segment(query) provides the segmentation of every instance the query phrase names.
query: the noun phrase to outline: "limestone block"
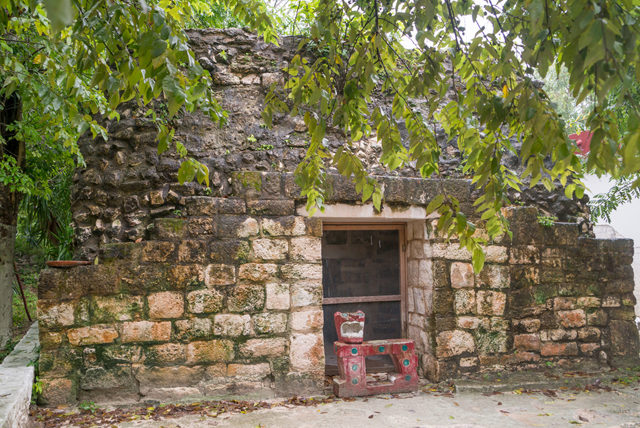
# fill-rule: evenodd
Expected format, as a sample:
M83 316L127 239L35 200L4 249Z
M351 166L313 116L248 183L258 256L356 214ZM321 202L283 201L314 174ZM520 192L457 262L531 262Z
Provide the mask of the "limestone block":
M297 216L285 216L287 217L267 218L263 218L261 222L263 234L271 236L300 236L306 234L306 225L303 217Z
M83 327L67 330L67 336L70 344L76 346L97 344L110 343L114 341L118 337L118 333L112 325L95 325L88 327Z
M511 247L510 251L510 255L509 262L512 264L536 264L540 263L541 257L541 253L539 248L532 245L526 246L515 246Z
M292 260L315 262L320 262L322 257L321 254L321 244L322 242L320 238L312 237L299 237L291 239L290 258Z
M504 313L506 302L506 294L501 292L482 290L477 292L477 314L494 315L503 315Z
M475 313L476 307L476 296L474 290L464 289L460 289L455 291L454 307L455 313L459 315L466 314L470 314Z
M540 338L538 334L521 334L517 335L514 335L514 348L523 351L539 351L541 346Z
M257 364L228 364L227 369L226 375L232 377L236 377L241 378L258 380L270 375L271 371L270 367L268 363L261 363Z
M266 287L266 303L265 308L269 310L284 310L289 309L290 305L289 284L267 283L265 287Z
M485 261L488 263L504 263L508 260L507 247L501 246L488 246L484 248L485 254Z
M171 322L169 321L156 322L148 321L133 321L131 322L124 322L121 326L121 340L123 343L136 342L167 341L170 339L171 331Z
M299 372L320 372L324 373L324 349L322 332L312 334L306 334L296 333L292 334L289 352L291 370Z
M38 319L41 325L45 328L51 328L53 329L73 325L75 321L74 314L74 304L70 302L55 303L51 301L43 300L39 300L37 305L38 315Z
M217 314L214 318L214 324L213 331L216 336L224 336L235 337L243 335L251 335L251 317L248 315L224 314Z
M291 281L304 280L322 280L322 264L285 264L281 266L281 274L283 279Z
M265 287L261 285L244 284L242 285L238 285L229 290L228 309L233 312L253 312L262 310L264 308L265 300Z
M187 303L189 312L197 314L218 312L222 309L224 296L220 291L213 289L206 289L204 290L196 290L187 294Z
M249 263L240 265L239 269L238 278L255 282L263 282L274 278L277 272L278 266L274 264L262 263Z
M558 343L552 342L546 342L542 344L540 352L541 356L574 356L578 354L578 348L575 342Z
M489 328L489 323L487 319L478 317L468 316L461 316L457 318L457 326L461 328L467 329L474 330L480 327L487 329Z
M322 302L322 285L320 281L298 281L290 286L291 302L292 308L320 305Z
M208 336L212 333L212 321L208 318L190 318L192 319L178 320L174 322L176 338L179 340L186 340Z
M451 331L444 331L439 333L436 339L437 347L436 354L438 358L448 358L454 356L463 354L468 352L471 353L475 351L475 345L473 337L471 334L461 330L453 330Z
M236 282L235 270L235 266L231 265L223 264L211 264L206 267L204 274L204 281L205 285L209 286L230 285Z
M145 362L148 364L179 364L184 362L186 357L185 348L184 344L174 343L166 343L164 344L150 346L145 349Z
M313 308L290 313L290 325L292 330L299 332L317 330L321 329L323 325L323 312L321 308Z
M188 265L176 265L171 267L168 271L168 280L172 283L175 288L182 289L191 286L196 286L204 282L205 278L204 274L204 270L202 266L198 264L192 264Z
M288 243L286 239L276 238L264 238L259 239L252 240L252 246L254 257L257 259L265 261L276 260L282 260L286 259L288 251Z
M558 320L563 327L568 328L582 327L582 326L586 325L586 316L584 310L580 309L575 310L565 311L558 311L556 314Z
M267 338L263 339L251 339L240 346L240 352L243 356L250 357L277 357L285 355L286 342L284 338Z
M253 327L256 334L277 334L285 332L287 325L287 315L283 313L261 313L253 316L252 321Z
M170 242L152 241L148 241L143 248L142 253L142 262L164 262L169 261L173 254L175 250L175 245Z
M236 230L236 236L240 238L245 238L258 235L259 231L259 225L256 219L249 217L241 223Z
M180 243L178 250L178 260L183 263L202 263L206 262L207 248L207 242L200 240L185 240Z
M497 289L508 288L510 285L510 275L508 266L505 266L493 264L485 264L483 269L478 276L476 274L476 285L479 287L485 287Z
M92 321L98 323L114 321L129 321L135 318L141 318L144 305L142 296L132 296L122 295L120 296L111 296L107 297L97 296L93 298L92 305Z
M198 384L204 376L204 368L200 366L193 367L183 366L155 367L139 366L134 369L134 376L139 383L140 387L140 393L144 395L148 394L153 388L170 387L186 387Z
M212 340L210 341L200 341L192 342L187 345L186 355L188 364L192 364L216 362L225 362L232 361L234 357L233 342L226 340Z
M515 329L521 331L529 332L529 333L538 331L540 329L541 323L539 319L535 318L529 318L525 319L515 320L513 322Z
M147 298L149 310L149 317L152 319L160 319L177 318L181 317L184 312L184 299L182 293L167 291L165 292L161 292L150 294Z
M455 262L451 264L451 271L450 275L451 281L451 286L454 288L470 288L474 287L474 277L473 268L471 263Z

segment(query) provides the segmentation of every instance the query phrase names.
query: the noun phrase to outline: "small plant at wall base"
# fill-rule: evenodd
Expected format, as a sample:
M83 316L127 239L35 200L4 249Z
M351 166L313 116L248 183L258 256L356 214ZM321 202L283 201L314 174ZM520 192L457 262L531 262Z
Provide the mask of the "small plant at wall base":
M539 224L545 227L552 227L558 219L556 216L550 216L538 215L537 218Z

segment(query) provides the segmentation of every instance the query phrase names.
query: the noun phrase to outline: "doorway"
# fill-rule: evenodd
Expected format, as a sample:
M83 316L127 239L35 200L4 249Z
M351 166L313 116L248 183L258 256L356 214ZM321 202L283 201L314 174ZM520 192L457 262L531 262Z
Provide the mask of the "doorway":
M397 338L403 337L405 332L405 224L330 224L324 223L323 227L322 250L323 280L324 346L326 366L324 371L328 375L337 374L337 360L332 345L337 339L333 315L336 311L345 312L353 312L359 309L365 313L364 340L371 340ZM391 359L385 356L367 358L367 370L382 372L394 370Z

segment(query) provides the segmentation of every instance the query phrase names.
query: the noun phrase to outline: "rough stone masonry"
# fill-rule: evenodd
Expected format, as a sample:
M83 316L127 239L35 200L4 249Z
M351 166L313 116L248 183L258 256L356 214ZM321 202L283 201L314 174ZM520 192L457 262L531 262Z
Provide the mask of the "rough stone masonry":
M308 216L291 172L305 153L305 127L295 117L279 116L272 130L261 126L260 114L266 88L282 81L281 70L292 53L290 42L275 48L240 30L208 30L189 33L199 61L212 72L216 92L229 113L228 125L220 129L198 113L176 119L177 135L196 158L210 167L212 189L191 183L180 186L177 180L179 158L156 154L155 129L134 106L124 110L120 122L108 122L109 141L81 140L81 149L88 167L76 173L73 196L74 221L78 238L77 257L95 261L94 265L42 272L39 288L40 376L44 386L43 399L49 405L85 400L102 401L170 400L206 396L264 397L322 392L324 380L321 243L323 218ZM384 187L384 211L365 220L382 222L390 217L406 222L406 335L415 341L420 360L420 374L433 381L484 370L535 368L550 364L581 368L636 363L640 347L635 325L631 239L600 240L584 235L578 224L584 216L584 206L555 193L525 192L520 197L566 220L547 227L537 223L537 208L515 207L506 210L513 234L486 246L487 264L479 276L473 273L469 253L434 233L430 218L416 216L442 188L459 199L464 210L470 217L475 196L470 180L456 176L449 158L442 162L449 179L420 179L410 168L391 175L374 161L380 148L370 140L359 148L362 158ZM332 174L328 206L360 207L360 197L348 181ZM327 136L329 148L341 145L338 133Z

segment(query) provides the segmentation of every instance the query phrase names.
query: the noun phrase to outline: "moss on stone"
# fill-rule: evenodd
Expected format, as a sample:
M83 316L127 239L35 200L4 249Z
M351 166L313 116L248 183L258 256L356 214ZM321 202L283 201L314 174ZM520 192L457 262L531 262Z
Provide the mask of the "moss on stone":
M245 188L252 188L257 191L261 191L262 185L262 180L260 172L252 171L242 171L234 173L236 180L240 182L241 185Z

